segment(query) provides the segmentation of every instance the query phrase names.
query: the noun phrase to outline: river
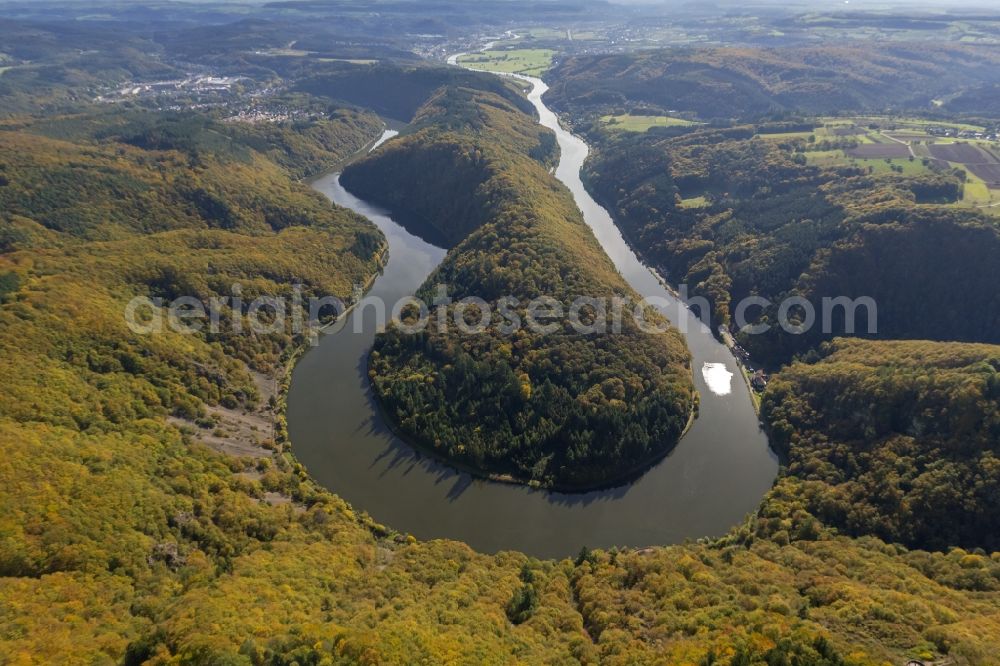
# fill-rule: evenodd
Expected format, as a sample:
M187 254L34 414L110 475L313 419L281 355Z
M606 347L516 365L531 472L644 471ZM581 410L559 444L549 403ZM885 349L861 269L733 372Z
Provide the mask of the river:
M587 193L578 177L589 147L581 140L561 128L555 115L540 100L547 86L539 79L518 77L534 86L529 95L543 125L555 131L562 156L554 175L569 188L585 219L622 275L640 295L670 302L663 313L684 331L695 369L694 380L701 399L698 418L676 447L640 478L622 487L577 494L558 493L477 479L416 451L393 435L380 416L366 376L366 357L376 334L372 309L352 311L343 328L325 337L295 366L288 396L287 422L295 455L317 481L381 523L423 539L444 538L460 540L481 551L519 550L538 557L574 556L582 547L641 546L676 543L685 539L721 535L755 509L775 478L779 465L761 429L734 357L691 312L681 305L632 251L607 213ZM368 293L391 303L416 291L446 252L407 232L384 211L353 196L339 185L339 173L316 180L312 185L332 200L371 219L387 237L390 259ZM365 318L360 334L354 332L357 317Z

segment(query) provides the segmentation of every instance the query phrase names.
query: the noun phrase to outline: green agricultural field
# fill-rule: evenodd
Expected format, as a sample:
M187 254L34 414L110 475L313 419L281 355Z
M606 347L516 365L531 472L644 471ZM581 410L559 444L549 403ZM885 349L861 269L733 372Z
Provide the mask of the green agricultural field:
M927 135L926 139L921 139L927 143L942 144L966 144L973 145L988 149L998 150L998 143L985 140L980 140L963 138L949 137L942 137Z
M930 126L945 127L960 130L983 131L983 126L973 124L916 118L881 116L854 116L850 117L824 117L819 120L825 124L832 125L854 124L865 128L873 124L877 125L882 129L893 127L899 130L910 129L920 129Z
M872 159L852 159L851 162L863 167L871 167L875 173L888 173L892 171L892 167L901 168L904 175L917 175L928 172L929 168L923 164L921 160L905 158L883 159Z
M996 197L1000 196L1000 192L991 191L987 185L983 180L967 170L962 204L969 205L982 205L991 203L996 201Z
M922 128L932 126L955 128L955 129L982 132L985 128L981 125L952 122L943 122L935 120L919 119L900 119L895 122L901 127L907 127Z
M679 207L683 209L694 209L708 207L709 202L705 196L698 196L696 197L691 197L680 201Z
M698 123L688 120L666 116L649 116L625 114L621 115L607 115L601 117L601 123L610 129L619 131L644 132L653 127L677 127L698 125Z
M824 151L810 151L805 154L810 165L824 167L847 166L856 166L864 168L870 167L874 173L888 173L893 171L893 167L901 168L904 175L918 175L929 171L929 167L925 166L921 159L897 158L888 160L877 158L856 158L848 156L841 150L828 150Z
M479 53L465 55L458 60L460 64L474 69L539 76L550 67L554 51L550 49L513 49L511 50L490 50Z
M808 163L815 166L836 166L845 164L848 160L842 150L834 150L812 151L805 153Z
M811 131L801 131L797 132L765 133L758 134L757 137L766 140L781 141L799 139L807 139L811 136L815 136L815 133Z

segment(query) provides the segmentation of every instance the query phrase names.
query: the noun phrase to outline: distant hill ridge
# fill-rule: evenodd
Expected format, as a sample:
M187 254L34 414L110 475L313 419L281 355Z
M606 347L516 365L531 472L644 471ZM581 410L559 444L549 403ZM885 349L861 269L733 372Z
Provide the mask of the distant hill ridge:
M1000 82L1000 53L993 47L904 43L883 45L861 42L847 45L785 48L677 48L627 54L574 56L564 59L550 72L551 86L545 98L555 109L576 114L619 106L625 109L643 107L665 112L688 112L702 119L751 119L782 112L825 113L914 109L930 109L932 100L981 84Z

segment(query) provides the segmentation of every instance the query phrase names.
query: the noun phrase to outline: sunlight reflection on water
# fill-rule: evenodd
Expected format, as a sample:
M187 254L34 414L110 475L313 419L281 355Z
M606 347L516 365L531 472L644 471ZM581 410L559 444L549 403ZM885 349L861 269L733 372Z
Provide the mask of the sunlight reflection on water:
M729 371L723 363L704 363L702 369L702 375L709 389L713 394L721 396L727 395L732 392L732 383L733 373Z

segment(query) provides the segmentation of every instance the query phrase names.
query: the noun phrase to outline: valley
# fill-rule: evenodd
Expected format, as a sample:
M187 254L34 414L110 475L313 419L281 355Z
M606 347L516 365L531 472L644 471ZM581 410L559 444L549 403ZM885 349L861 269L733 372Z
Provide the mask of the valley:
M585 220L618 270L640 296L663 299L662 313L685 332L685 343L692 354L693 378L699 396L697 416L667 458L645 461L623 478L610 477L611 489L568 494L503 483L478 481L466 471L457 471L413 451L381 422L388 415L377 407L367 388L364 359L357 360L357 351L372 339L342 330L300 361L289 393L289 428L296 454L319 481L394 526L424 538L455 537L485 552L514 548L542 557L569 556L584 546L600 546L596 533L606 546L643 546L721 534L755 507L776 474L776 465L731 355L696 318L632 253L604 210L592 200L580 182L578 173L587 154L586 143L566 132L540 100L546 86L538 79L525 79L532 87L529 96L544 126L557 134L560 159L554 175L568 187ZM425 266L442 252L409 235L366 203L354 199L333 182L319 181L320 190L332 193L334 201L374 219L390 239L389 264L371 293L379 296L394 283L398 291L423 280L419 277L395 278L394 265ZM730 372L723 388L710 389L702 369L707 365L720 365ZM691 508L683 513L658 514L642 511L647 506L675 506L685 502ZM344 377L332 396L328 394L331 376Z
M993 7L902 0L877 7L778 3L437 2L328 0L267 3L0 3L0 507L0 663L288 666L347 664L662 664L690 666L993 666L1000 662L1000 447L1000 306L992 280L999 245L997 161L1000 20Z

